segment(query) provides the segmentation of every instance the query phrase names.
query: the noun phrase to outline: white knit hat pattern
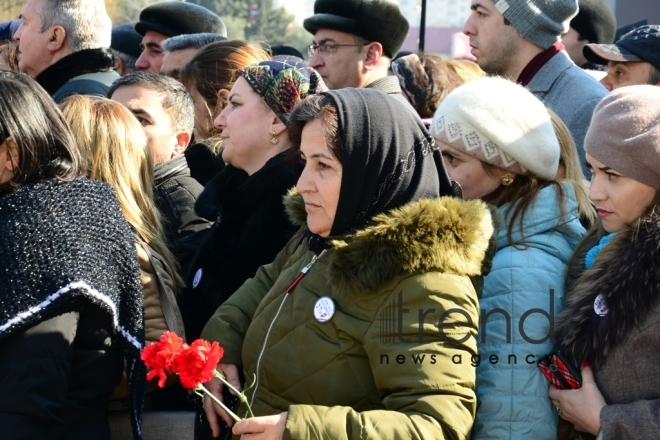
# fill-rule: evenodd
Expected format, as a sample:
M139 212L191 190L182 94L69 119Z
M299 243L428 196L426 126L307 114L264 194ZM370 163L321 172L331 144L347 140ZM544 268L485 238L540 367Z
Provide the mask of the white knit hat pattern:
M437 110L430 128L431 135L436 139L483 161L518 174L532 175L548 180L553 179L557 173L560 154L559 142L554 131L550 116L543 103L522 86L499 77L488 77L466 83L450 93L441 104Z
M518 174L527 174L528 171L515 160L493 142L483 136L476 128L465 122L455 122L447 124L444 115L434 119L430 129L435 139L443 140L451 145L461 142L463 146L462 150L465 150L469 155L483 157L486 162L508 169Z

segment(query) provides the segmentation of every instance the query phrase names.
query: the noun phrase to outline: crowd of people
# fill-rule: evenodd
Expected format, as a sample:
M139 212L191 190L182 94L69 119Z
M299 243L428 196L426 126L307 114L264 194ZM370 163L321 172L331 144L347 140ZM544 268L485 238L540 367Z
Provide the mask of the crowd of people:
M660 333L660 211L660 25L643 25L615 40L616 20L605 0L475 0L464 28L475 60L445 58L437 54L400 52L410 27L394 0L317 0L303 27L310 33L309 60L290 46L268 47L232 38L220 16L192 2L162 1L142 9L138 22L112 26L102 0L27 0L18 20L0 25L0 211L0 422L3 438L112 439L188 438L305 439L631 439L660 438ZM197 396L175 379L149 381L139 352L169 331L191 343L199 338L220 344L224 353L216 369L234 389L215 377L204 385L215 398ZM550 384L536 363L558 357L566 374ZM244 420L237 423L217 401L223 402ZM142 421L159 415L160 432Z

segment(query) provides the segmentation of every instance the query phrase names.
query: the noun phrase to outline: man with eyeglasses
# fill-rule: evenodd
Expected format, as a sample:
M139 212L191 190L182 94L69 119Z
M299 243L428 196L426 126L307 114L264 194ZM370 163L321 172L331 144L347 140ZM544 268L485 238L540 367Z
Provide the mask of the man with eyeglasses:
M330 89L339 89L348 87L361 88L374 88L390 95L402 102L413 112L415 111L403 95L396 76L387 76L392 57L398 52L408 33L409 25L396 2L392 0L316 0L314 7L314 15L302 22L306 30L314 35L313 44L309 46L310 66L316 69Z

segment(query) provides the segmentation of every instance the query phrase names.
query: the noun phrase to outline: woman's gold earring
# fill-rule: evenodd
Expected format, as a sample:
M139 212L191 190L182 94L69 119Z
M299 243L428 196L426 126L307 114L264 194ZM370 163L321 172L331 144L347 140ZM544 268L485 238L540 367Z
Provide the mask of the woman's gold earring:
M506 186L510 186L513 182L514 181L513 177L509 174L507 172L501 179L502 185Z
M274 132L272 132L271 135L272 137L270 142L274 145L278 143L278 141L279 141L276 133Z

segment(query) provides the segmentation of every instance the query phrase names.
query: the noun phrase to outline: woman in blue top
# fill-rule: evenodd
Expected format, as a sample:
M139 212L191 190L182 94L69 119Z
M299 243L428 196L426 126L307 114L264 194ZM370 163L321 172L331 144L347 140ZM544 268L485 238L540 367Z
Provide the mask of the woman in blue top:
M542 103L524 88L501 78L485 78L465 84L451 93L437 110L430 130L442 150L449 175L462 186L465 199L480 199L496 206L501 219L492 270L484 279L478 342L479 356L472 359L472 366L477 367L477 390L478 406L472 439L556 439L557 415L547 394L548 384L536 367L536 360L551 351L554 318L561 310L563 302L563 283L568 260L585 232L580 223L574 185L569 181L558 182L555 178L558 168L560 153L559 143L549 115Z

